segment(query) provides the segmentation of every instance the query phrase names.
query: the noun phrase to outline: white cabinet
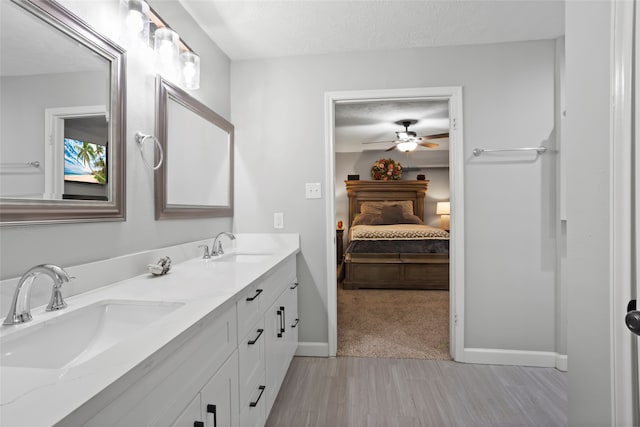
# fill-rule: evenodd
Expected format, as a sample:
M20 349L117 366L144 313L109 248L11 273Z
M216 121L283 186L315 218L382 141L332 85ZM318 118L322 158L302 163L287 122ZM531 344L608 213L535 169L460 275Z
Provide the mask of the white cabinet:
M235 351L233 354L196 396L173 424L172 427L235 427L239 426L237 394L238 396L238 356Z
M134 426L199 427L260 427L264 425L297 346L297 293L295 256L291 256L263 275L232 300L228 300L213 313L200 320L170 343L143 362L145 369L121 378L121 386L115 387L91 401L61 422L60 426L82 425L100 427L107 425L125 427Z
M246 319L256 319L252 325L246 328L246 335L239 339L239 348L240 362L239 366L240 386L240 422L243 427L263 426L264 425L297 346L297 290L295 264L295 258L291 258L282 264L269 275L258 281L238 302L238 325L247 324ZM257 295L257 299L247 302L247 298L251 298ZM242 312L245 319L239 318ZM250 304L259 299L259 303ZM258 289L264 290L258 293Z
M298 335L297 287L297 283L293 282L289 284L267 311L265 315L266 349L266 382L267 388L266 395L267 414L271 409L297 347Z

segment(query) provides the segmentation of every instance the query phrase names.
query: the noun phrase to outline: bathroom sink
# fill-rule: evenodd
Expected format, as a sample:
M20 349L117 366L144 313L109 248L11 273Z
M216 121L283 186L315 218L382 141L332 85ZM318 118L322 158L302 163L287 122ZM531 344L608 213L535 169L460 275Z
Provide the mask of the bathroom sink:
M243 263L258 263L264 261L270 254L258 253L230 253L217 257L210 258L215 262Z
M52 369L60 369L80 365L136 333L142 328L165 316L180 307L183 303L160 302L129 300L104 300L73 311L61 314L47 321L31 325L26 324L22 330L7 334L0 339L0 366Z

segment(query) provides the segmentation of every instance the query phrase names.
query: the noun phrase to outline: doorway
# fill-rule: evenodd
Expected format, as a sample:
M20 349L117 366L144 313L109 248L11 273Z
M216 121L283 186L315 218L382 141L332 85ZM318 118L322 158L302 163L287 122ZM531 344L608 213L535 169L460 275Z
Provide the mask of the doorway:
M448 161L451 213L450 263L449 333L450 342L449 353L454 360L461 361L464 348L464 275L463 262L464 258L463 203L463 188L462 163L463 159L462 130L462 87L443 87L439 88L400 89L365 91L335 92L325 94L326 173L326 210L327 216L326 231L336 241L336 203L335 196L336 180L335 145L336 104L378 101L400 102L405 101L429 100L449 103L449 140L450 148ZM336 245L328 245L327 254L327 296L329 343L329 356L336 356L337 348L337 317L336 260Z

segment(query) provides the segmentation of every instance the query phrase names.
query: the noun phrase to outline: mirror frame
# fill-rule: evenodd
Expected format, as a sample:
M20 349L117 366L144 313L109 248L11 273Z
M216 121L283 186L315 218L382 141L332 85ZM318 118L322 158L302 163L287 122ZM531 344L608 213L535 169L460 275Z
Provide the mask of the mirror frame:
M124 49L94 30L91 26L63 6L53 0L10 0L15 4L52 26L110 62L110 104L108 109L110 138L109 143L111 151L109 155L111 184L109 201L39 200L26 200L6 198L0 199L0 226L105 221L125 221L125 152L126 130L126 58Z
M163 165L155 172L155 211L157 220L195 218L232 217L234 208L234 126L221 116L180 88L158 75L156 79L156 135L165 155ZM229 171L229 205L216 206L204 205L175 205L167 203L168 176L167 172L168 124L168 102L170 98L225 132L229 135L229 160L230 164ZM156 150L156 165L159 160L159 154Z

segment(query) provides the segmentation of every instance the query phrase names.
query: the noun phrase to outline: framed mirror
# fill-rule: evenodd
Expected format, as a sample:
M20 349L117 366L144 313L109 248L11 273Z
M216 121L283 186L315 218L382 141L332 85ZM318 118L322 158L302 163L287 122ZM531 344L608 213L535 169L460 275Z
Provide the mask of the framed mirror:
M0 2L0 87L1 97L0 120L0 226L57 222L116 221L125 219L125 59L124 50L92 29L89 25L53 0L13 0Z
M232 124L183 90L158 75L157 80L156 119L156 134L164 153L164 163L155 173L155 203L156 219L227 217L233 216L233 158L234 128Z

